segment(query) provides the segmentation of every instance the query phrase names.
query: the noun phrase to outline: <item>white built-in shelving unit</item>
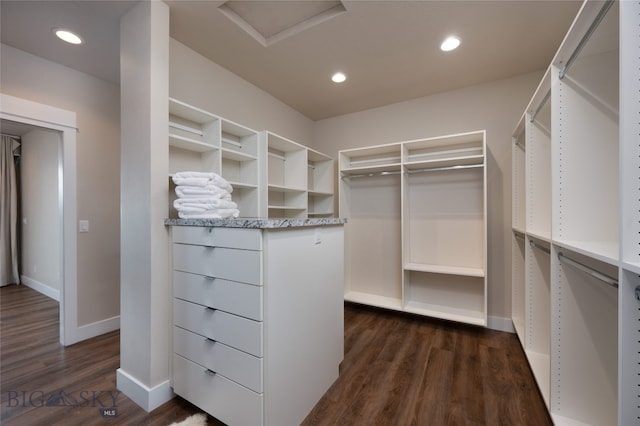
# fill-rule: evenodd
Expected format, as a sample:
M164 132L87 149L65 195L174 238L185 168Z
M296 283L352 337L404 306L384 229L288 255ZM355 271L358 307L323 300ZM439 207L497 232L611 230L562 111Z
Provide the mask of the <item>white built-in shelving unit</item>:
M268 131L262 131L260 135L262 149L263 173L263 187L266 197L261 209L261 216L272 218L281 217L288 218L329 217L333 216L334 199L333 194L333 159L307 147Z
M640 287L640 126L640 1L586 1L581 9L517 127L513 137L512 280L512 313L513 323L555 424L628 425L640 423L640 306L638 299Z
M278 217L287 218L330 217L334 216L333 175L334 159L321 153L267 131L259 132L238 124L176 99L169 98L169 176L180 171L214 172L226 179L233 187L232 200L237 203L241 217L272 218ZM170 180L170 196L169 217L178 217L172 205L175 198L173 184Z
M349 224L346 229L345 300L380 307L478 325L486 325L486 196L485 131L468 133L339 151L340 185L340 215L348 218Z

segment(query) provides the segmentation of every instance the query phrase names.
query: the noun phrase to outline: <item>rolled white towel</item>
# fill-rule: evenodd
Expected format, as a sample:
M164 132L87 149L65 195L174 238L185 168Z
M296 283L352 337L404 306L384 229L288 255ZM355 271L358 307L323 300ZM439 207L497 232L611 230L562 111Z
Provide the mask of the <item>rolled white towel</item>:
M237 209L237 204L231 200L216 198L178 198L173 202L174 207L179 212L198 213L209 210L224 209Z
M231 194L226 190L214 185L200 186L184 186L180 185L175 188L176 195L181 198L203 198L207 197L225 199L231 199Z
M179 186L195 186L204 187L209 185L213 185L226 190L230 193L233 192L233 188L226 179L216 173L210 172L204 172L184 171L175 173L172 178L174 183Z
M178 211L179 218L184 219L224 219L237 218L239 215L239 209L217 209L215 210L206 210L202 212L198 213L190 213Z

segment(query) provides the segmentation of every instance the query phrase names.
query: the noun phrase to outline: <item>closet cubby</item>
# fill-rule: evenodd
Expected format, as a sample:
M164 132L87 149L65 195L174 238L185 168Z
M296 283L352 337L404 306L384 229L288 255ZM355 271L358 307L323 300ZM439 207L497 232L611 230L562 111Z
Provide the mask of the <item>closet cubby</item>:
M526 346L525 323L526 299L525 276L525 248L526 238L524 234L518 231L514 231L512 235L512 320L515 331L523 346Z
M512 139L513 144L512 155L512 226L513 230L521 234L525 233L526 197L526 148L525 125L525 118L523 115L515 130Z
M373 306L397 310L402 310L402 290L401 207L401 175L396 174L353 177L342 175L340 185L340 216L348 218L348 225L345 229L345 300Z
M551 388L554 393L551 403L551 412L556 423L563 424L579 422L596 425L612 425L618 422L618 349L618 292L616 288L596 277L592 273L617 279L617 267L563 248L558 247L552 258L554 264L553 308L552 329Z
M360 174L388 172L401 172L401 145L397 144L385 145L354 149L354 150L343 151L339 154L340 172L342 176Z
M639 423L640 414L640 368L638 362L640 347L640 189L640 80L637 75L640 62L640 2L586 0L582 6L524 114L524 129L526 168L524 177L513 171L513 218L514 240L512 245L513 321L517 331L520 327L522 248L526 267L524 301L525 311L523 347L555 425L626 425ZM522 225L522 215L515 203L522 195L523 182L526 189L524 247L516 237ZM521 165L522 149L513 145L513 168ZM513 139L520 137L522 119Z
M292 218L307 217L307 205L308 201L307 188L308 169L307 152L305 147L287 139L269 132L262 132L264 149L266 150L264 167L265 171L265 179L267 190L267 217L281 217Z
M308 149L308 163L307 168L308 174L307 178L308 202L308 215L316 217L333 216L334 202L333 190L334 186L334 162L332 158L313 150Z
M349 219L347 238L348 255L345 299L418 314L479 325L486 325L486 199L485 140L484 131L340 151L340 213ZM371 240L381 229L384 233L381 249ZM392 255L394 246L400 246L400 260Z
M553 62L552 72L559 76L553 79L553 98L556 111L553 125L555 173L553 179L555 203L554 239L570 248L613 262L619 258L619 126L618 96L619 86L618 22L619 8L617 2L610 2L611 7L576 55L572 43L568 43L566 49L561 48ZM574 60L565 68L572 55Z
M526 229L529 234L548 241L551 239L551 107L550 97L551 93L550 69L545 75L534 96L532 105L537 106L525 116L526 124L526 188L528 212L526 220Z
M525 268L526 283L525 288L527 302L525 315L526 321L526 335L524 345L526 355L544 399L545 403L549 406L550 396L550 381L551 309L551 248L548 242L529 236L526 241L525 254L526 263Z

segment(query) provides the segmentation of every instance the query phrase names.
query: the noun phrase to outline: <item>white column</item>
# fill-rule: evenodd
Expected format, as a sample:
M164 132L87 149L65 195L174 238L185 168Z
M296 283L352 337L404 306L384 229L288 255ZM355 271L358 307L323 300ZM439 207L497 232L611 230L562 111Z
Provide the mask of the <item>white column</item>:
M169 40L169 8L164 2L151 0L139 3L121 19L121 289L121 364L117 374L117 387L148 412L171 398L169 353L170 313L169 234L162 222L168 214L168 154L167 143Z

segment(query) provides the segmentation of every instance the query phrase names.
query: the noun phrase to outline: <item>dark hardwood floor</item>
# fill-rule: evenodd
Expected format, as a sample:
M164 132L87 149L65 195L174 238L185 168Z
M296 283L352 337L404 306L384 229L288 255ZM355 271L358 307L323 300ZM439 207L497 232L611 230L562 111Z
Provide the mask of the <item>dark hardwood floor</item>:
M302 424L308 425L548 425L552 424L515 335L347 304L345 308L345 357L340 376ZM113 332L65 348L58 343L58 303L24 286L8 286L0 289L0 425L169 425L201 410L177 397L148 414L116 389L116 370L119 366L119 332ZM117 407L117 417L103 417L102 409ZM209 416L208 425L222 424Z

